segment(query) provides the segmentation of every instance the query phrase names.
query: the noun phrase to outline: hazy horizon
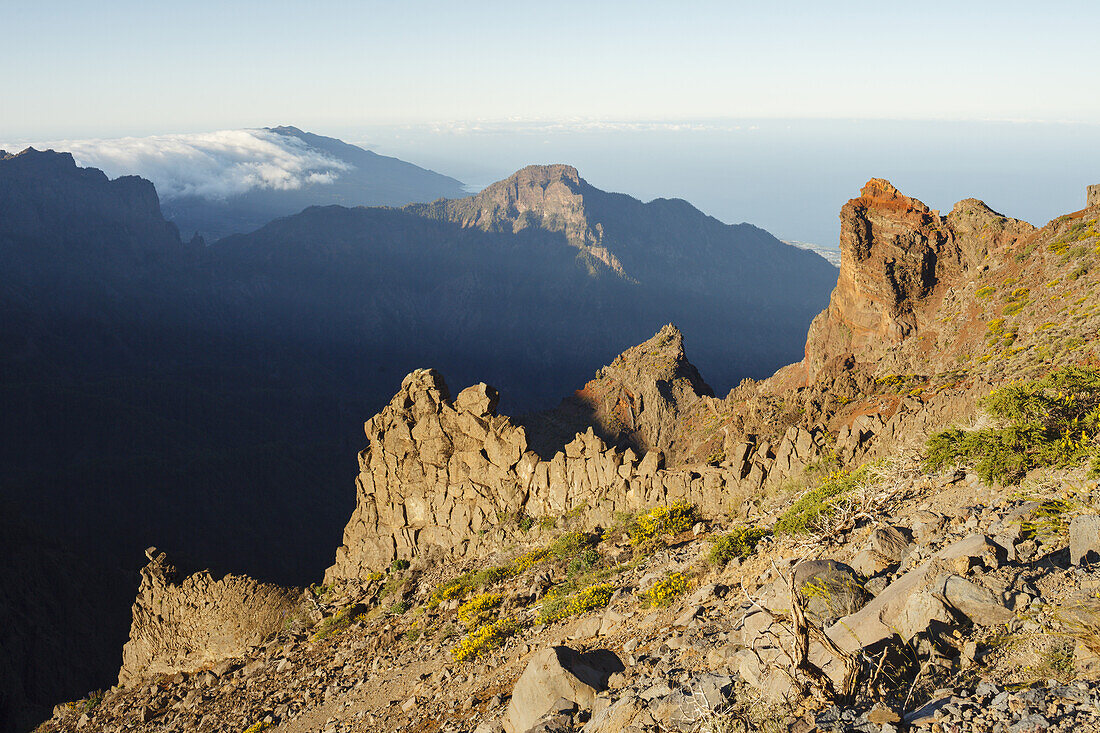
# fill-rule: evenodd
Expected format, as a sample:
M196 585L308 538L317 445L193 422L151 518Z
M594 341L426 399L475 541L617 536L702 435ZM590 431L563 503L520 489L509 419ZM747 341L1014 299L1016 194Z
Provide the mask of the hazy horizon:
M1076 123L962 122L883 120L819 120L729 119L721 120L622 122L595 120L469 122L335 127L308 131L330 136L457 178L473 192L531 163L573 164L591 185L643 199L683 198L707 214L727 223L749 222L781 238L836 247L839 209L871 177L887 178L903 191L946 213L960 199L977 197L1002 214L1040 224L1083 205L1085 185L1100 182L1100 125ZM223 130L190 134L164 134L140 138L68 140L0 140L0 148L47 144L72 151L80 164L100 167L111 176L138 174L154 180L162 197L196 192L216 196L232 195L253 187L295 187L306 181L326 181L341 174L341 169L306 147L278 143L279 136L260 131ZM294 124L295 120L272 120L269 124Z
M1038 224L1080 205L1083 185L1100 181L1100 95L1095 94L1094 28L1100 27L1100 6L1071 2L931 2L905 6L859 1L839 7L801 0L766 5L707 1L663 6L620 2L517 5L493 1L404 4L319 0L304 11L290 4L197 1L182 7L115 0L94 4L57 0L11 3L5 18L10 32L0 50L10 104L0 107L0 142L192 135L284 125L332 136L450 175L477 188L534 162L570 162L594 186L643 198L682 197L726 223L748 221L784 238L835 246L838 209L869 177L884 177L935 208L946 209L962 198L979 197L1000 212ZM279 165L265 181L297 180L298 172ZM232 175L212 185L220 191L239 180ZM183 186L207 184L184 177Z

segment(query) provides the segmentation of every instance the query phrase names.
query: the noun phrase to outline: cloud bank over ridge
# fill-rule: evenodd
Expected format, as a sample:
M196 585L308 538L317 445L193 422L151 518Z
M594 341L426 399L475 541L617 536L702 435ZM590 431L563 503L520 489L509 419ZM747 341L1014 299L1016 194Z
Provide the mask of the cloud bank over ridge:
M124 175L138 175L153 181L162 200L191 196L220 201L255 189L294 190L310 185L333 183L341 174L351 170L352 166L310 146L298 138L262 129L242 129L202 133L161 135L112 139L67 140L31 143L36 148L71 152L79 166L99 168L112 178ZM0 149L18 150L25 146L0 144Z

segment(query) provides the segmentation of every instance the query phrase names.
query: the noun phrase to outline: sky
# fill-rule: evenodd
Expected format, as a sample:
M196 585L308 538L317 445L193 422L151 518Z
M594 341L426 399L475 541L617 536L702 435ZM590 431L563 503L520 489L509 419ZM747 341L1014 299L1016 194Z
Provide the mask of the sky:
M206 0L178 3L119 0L4 0L4 42L0 47L6 102L0 109L0 130L4 137L113 137L267 126L283 120L314 129L366 124L486 120L691 120L733 117L1077 121L1100 123L1100 83L1096 75L1096 29L1100 27L1100 4L1088 2L812 2L573 2L309 2Z
M0 108L0 146L63 140L92 164L134 158L133 173L173 168L182 185L225 192L242 180L279 181L329 173L295 151L275 150L259 139L240 146L240 129L287 124L342 139L446 173L478 188L529 163L571 162L592 184L643 198L682 197L725 222L753 222L784 238L835 245L838 209L870 176L884 177L938 209L973 195L1005 213L1039 223L1080 206L1084 184L1100 182L1100 82L1096 69L1100 3L1076 2L681 2L384 2L193 2L3 0L5 38L0 50L5 102ZM184 169L178 160L207 159L214 148L222 172ZM196 149L202 153L165 158L161 150ZM143 138L119 147L115 139Z

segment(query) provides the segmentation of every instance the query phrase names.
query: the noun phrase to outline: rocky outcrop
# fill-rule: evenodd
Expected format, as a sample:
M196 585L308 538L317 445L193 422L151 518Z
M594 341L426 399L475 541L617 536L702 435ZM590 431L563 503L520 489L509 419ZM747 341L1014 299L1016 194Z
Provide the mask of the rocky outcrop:
M1035 228L1025 222L1004 217L974 198L959 202L946 217L917 200L904 195L884 179L870 179L859 196L842 207L840 245L842 256L839 278L827 309L813 321L808 335L803 362L785 371L786 383L809 384L834 360L853 354L862 362L873 363L881 354L919 336L936 334L938 307L949 290L980 266L989 251L1003 251ZM934 345L934 337L924 341Z
M591 427L604 440L620 448L632 448L640 455L650 451L660 451L671 464L679 464L684 456L678 439L683 416L697 406L704 397L712 397L713 393L698 371L685 357L683 334L673 325L669 323L650 339L625 351L597 372L596 377L553 410L538 414L524 420L532 433L532 444L541 455L551 455L544 445L561 445L575 434Z
M527 166L506 179L492 184L473 197L412 205L405 208L419 214L443 218L466 227L476 227L485 231L517 233L532 225L563 234L567 242L589 258L599 262L619 275L625 274L617 257L602 243L603 229L599 223L590 224L586 212L583 190L586 186L576 169L568 164Z
M259 582L242 575L227 575L216 579L206 570L183 577L167 560L165 553L150 548L146 553L150 561L141 572L141 583L133 607L130 637L123 649L123 662L119 674L119 685L129 685L151 675L192 672L227 658L241 655L280 629L297 611L301 598L301 591Z
M589 427L546 461L529 449L525 429L496 414L497 392L483 383L465 389L452 401L442 375L426 368L409 374L390 404L364 426L370 445L359 454L360 473L357 480L357 504L324 582L364 577L397 558L482 556L501 546L514 526L501 519L509 517L558 517L566 513L581 515L590 526L611 524L616 512L636 511L662 503L690 501L706 513L741 512L743 501L765 483L798 471L817 457L823 446L823 435L791 427L780 442L739 442L721 465L692 465L667 469L661 451L612 448ZM692 382L685 377L676 383L679 389L689 389Z
M1086 196L1086 208L1100 206L1100 184L1094 184L1087 187Z

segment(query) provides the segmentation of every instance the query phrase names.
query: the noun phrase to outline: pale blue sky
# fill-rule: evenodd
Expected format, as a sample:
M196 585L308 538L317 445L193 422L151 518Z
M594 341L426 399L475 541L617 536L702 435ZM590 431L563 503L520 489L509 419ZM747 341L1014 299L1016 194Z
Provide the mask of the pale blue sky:
M1097 38L1100 4L1092 2L771 2L428 2L253 2L196 0L191 2L2 0L4 40L0 47L5 102L0 107L0 138L143 135L289 123L321 131L372 124L507 119L661 120L751 117L1073 121L1100 123Z

